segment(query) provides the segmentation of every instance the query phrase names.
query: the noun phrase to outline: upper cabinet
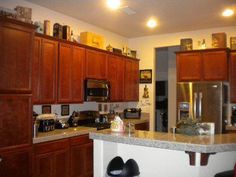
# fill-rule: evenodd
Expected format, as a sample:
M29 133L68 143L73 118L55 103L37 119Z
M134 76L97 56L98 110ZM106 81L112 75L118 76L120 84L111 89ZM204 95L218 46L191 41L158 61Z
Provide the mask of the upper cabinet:
M124 82L125 64L125 59L122 57L117 56L113 55L109 55L108 58L108 79L110 82L111 95L110 100L113 101L123 101L124 99Z
M201 50L191 51L177 52L177 58L176 62L177 66L177 77L178 81L227 81L228 79L228 53L227 49L209 49L207 50Z
M125 82L124 101L138 101L139 99L139 62L138 60L130 59L125 59L125 75L124 80Z
M97 50L86 49L86 59L85 64L86 62L85 69L86 67L85 76L86 78L101 79L107 79L107 54L106 52L102 52Z
M236 76L235 78L236 74L236 51L232 51L230 55L230 89L231 103L236 103Z
M36 103L55 103L56 101L57 78L58 53L58 42L53 40L48 39L39 37L35 37L35 45L33 63L33 71L32 75L33 85L33 102Z
M59 48L59 63L58 90L58 102L61 103L76 103L83 102L83 89L84 69L85 49L83 48L64 43L60 43Z
M14 21L10 19L4 19L0 18L0 53L1 57L0 62L0 93L31 93L31 59L33 54L32 51L34 32L34 26L30 24L26 24L21 22Z

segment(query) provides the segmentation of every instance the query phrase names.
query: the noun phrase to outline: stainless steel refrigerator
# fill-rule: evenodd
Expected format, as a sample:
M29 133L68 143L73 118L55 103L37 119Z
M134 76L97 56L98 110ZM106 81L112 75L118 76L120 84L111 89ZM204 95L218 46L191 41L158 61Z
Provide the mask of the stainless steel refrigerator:
M178 115L177 122L184 117L191 117L194 119L198 119L202 122L215 122L215 132L216 134L224 132L224 123L227 118L228 91L228 85L222 82L178 82L177 85L177 117Z

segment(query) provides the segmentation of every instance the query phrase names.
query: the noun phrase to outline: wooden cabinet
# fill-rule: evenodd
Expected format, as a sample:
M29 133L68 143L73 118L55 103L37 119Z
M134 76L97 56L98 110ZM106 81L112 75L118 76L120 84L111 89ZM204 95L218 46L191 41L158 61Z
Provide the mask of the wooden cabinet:
M33 102L38 104L43 103L43 104L48 103L48 104L57 102L56 101L57 87L57 76L58 54L58 42L56 41L44 38L36 37L35 40L35 45L33 63L33 71L32 75L33 83Z
M86 66L85 76L86 78L101 79L107 79L107 53L95 50L87 49L86 50L86 59L85 64L86 62L85 68Z
M60 43L59 49L60 53L59 58L59 63L58 90L58 103L76 103L83 102L83 84L84 74L83 76L84 71L85 49L83 48L71 45L70 44Z
M111 95L110 100L113 101L123 101L124 99L124 83L125 65L125 59L124 59L121 57L116 56L112 55L109 55L108 60L108 79L110 82Z
M34 167L34 177L69 177L69 165L70 161L69 148L69 140L58 140L60 141L49 142L40 144L36 144L34 147L34 162L35 160Z
M148 131L149 129L149 122L145 122L143 123L135 124L135 129L138 130L144 130Z
M127 101L138 101L139 99L139 62L138 60L126 59L125 60L125 85L124 100Z
M227 81L228 79L228 53L227 49L210 49L206 50L189 51L181 52L177 52L176 65L177 63L177 75L178 81Z
M32 152L31 148L19 148L14 150L3 152L0 151L0 176L3 177L32 177L32 156Z
M10 19L6 19L0 18L0 53L1 57L0 62L0 92L3 93L11 92L20 93L31 93L31 59L33 54L32 51L34 32L34 26L32 25L19 22Z
M32 132L31 134L32 120L32 112L31 95L19 94L0 94L0 149L5 148L9 148L13 147L30 145L32 140Z
M231 103L236 103L236 51L232 51L230 55L230 97Z
M70 170L70 177L93 177L93 144L92 140L89 139L88 135L84 135L76 138L72 138L71 141L71 149L70 154L71 160L70 165L71 163Z

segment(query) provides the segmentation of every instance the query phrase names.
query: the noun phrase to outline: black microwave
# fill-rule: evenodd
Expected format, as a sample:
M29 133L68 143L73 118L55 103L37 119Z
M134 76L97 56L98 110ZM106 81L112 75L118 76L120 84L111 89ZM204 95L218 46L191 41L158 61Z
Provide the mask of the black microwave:
M85 92L84 97L85 95L85 101L91 101L104 102L109 101L110 97L110 84L109 82L105 80L87 79L85 81Z

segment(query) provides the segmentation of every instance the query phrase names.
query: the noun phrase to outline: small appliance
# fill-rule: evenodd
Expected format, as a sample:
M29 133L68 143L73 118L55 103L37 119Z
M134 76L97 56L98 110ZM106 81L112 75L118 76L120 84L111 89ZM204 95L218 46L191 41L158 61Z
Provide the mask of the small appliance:
M55 128L55 123L54 119L43 119L45 120L42 119L37 121L39 122L38 132L39 131L40 132L44 132L53 131Z
M85 101L91 101L104 102L109 101L110 95L110 83L108 81L104 80L87 79L86 81L85 79L85 97Z
M141 109L139 108L128 108L124 110L124 118L129 119L129 118L134 119L140 119L141 117Z

